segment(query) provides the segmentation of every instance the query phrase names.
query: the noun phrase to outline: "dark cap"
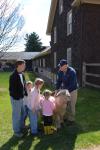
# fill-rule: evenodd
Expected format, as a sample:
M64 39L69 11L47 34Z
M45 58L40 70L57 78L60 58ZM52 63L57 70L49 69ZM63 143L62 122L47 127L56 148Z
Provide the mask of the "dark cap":
M63 59L59 61L61 62L58 64L61 68L63 65L65 65L69 64L67 62L67 60Z

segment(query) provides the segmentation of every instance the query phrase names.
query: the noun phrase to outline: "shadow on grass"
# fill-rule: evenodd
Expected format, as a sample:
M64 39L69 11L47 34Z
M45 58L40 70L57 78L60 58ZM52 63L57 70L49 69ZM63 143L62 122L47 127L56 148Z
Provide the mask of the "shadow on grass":
M48 135L46 136L42 135L37 137L27 136L25 138L19 139L13 136L1 147L0 146L0 150L10 150L14 148L15 147L17 147L18 150L30 150L28 149L37 150L50 150L48 149L53 150L74 150L75 143L77 136L78 135L80 130L79 126L75 124L75 125L69 127L65 127L59 131L59 132L52 135Z
M50 150L48 149L53 150L74 150L76 140L77 136L78 135L80 131L80 127L76 124L74 125L69 127L65 127L59 131L59 132L52 135L51 135L40 137L40 142L35 146L34 150Z
M10 150L17 146L18 148L16 149L21 150L29 150L32 144L33 140L33 138L29 136L22 138L17 138L14 136L12 136L1 148L0 146L0 150Z
M18 144L19 140L19 139L14 136L12 136L1 148L0 146L0 150L8 150L12 149L12 147L16 146Z
M19 145L18 148L18 150L29 150L31 148L32 144L32 143L34 140L34 138L30 136L26 136L28 137L25 137Z

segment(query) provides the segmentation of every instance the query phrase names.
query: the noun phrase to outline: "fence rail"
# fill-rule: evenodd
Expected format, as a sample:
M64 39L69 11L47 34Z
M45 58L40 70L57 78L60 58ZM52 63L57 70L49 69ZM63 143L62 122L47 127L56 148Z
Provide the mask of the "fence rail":
M88 73L86 67L100 67L100 63L85 63L84 61L83 65L83 69L82 72L83 70L82 75L82 86L85 87L86 85L96 88L100 88L100 85L94 84L87 81L86 78L87 76L94 77L98 78L100 81L99 77L100 79L100 74Z

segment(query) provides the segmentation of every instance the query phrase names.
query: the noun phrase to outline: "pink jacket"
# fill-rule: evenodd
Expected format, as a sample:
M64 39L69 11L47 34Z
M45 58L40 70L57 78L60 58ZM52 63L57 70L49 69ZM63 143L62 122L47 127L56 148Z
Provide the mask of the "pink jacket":
M55 102L54 104L55 100L54 97L50 96L48 100L45 99L45 97L42 97L40 100L40 106L42 110L42 114L45 116L52 116L53 114L53 112L55 108Z

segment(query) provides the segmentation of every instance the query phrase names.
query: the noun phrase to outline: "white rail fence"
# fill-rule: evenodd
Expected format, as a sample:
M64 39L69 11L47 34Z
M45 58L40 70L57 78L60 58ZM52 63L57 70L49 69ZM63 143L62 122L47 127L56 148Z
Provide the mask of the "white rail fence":
M90 76L90 77L95 77L95 78L98 78L98 81L100 81L100 73L99 74L89 73L87 72L87 69L88 67L98 67L100 71L100 63L85 63L85 62L83 63L83 70L82 70L82 86L85 87L87 84L89 86L100 89L100 85L97 85L97 84L91 83L89 81L87 81L87 75L88 77ZM99 82L100 83L100 82Z

